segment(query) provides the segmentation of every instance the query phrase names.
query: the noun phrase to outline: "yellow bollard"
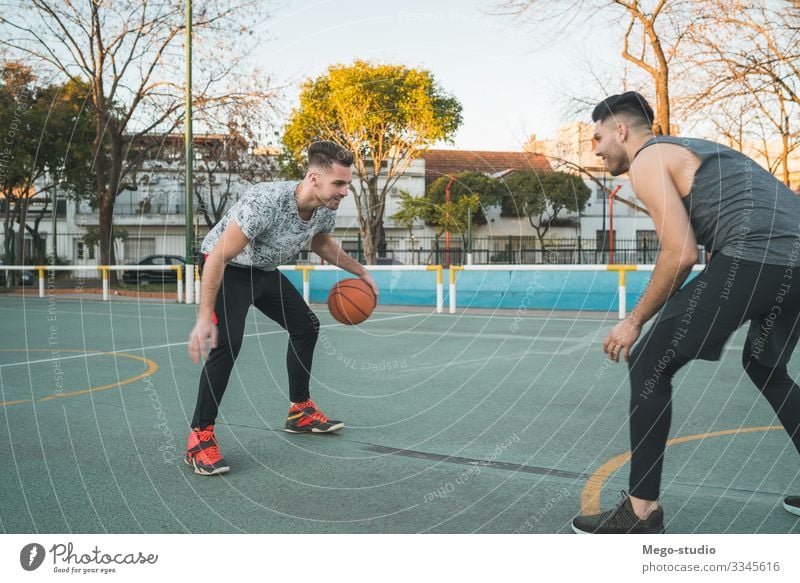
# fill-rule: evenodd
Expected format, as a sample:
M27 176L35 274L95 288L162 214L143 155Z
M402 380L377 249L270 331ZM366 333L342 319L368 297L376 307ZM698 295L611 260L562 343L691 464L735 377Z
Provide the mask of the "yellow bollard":
M45 266L36 266L35 268L38 274L39 286L39 297L41 298L45 297L45 284L44 286L45 276L44 274L45 270Z
M449 295L449 313L453 314L456 313L456 272L464 269L463 266L453 266L451 265L449 269L449 278L450 282Z
M182 304L183 300L183 265L173 265L172 269L176 270L177 282L177 302Z
M100 266L102 278L103 301L109 301L109 270L108 266Z
M308 265L296 265L294 270L299 270L303 272L303 297L306 303L310 305L310 281L309 272L314 270L314 266Z
M618 316L620 320L625 319L627 310L626 307L626 273L629 271L637 271L637 267L634 265L607 265L607 271L618 271L618 291L619 305Z
M436 271L437 276L436 291L436 313L443 313L443 269L441 265L428 265L426 269L429 271Z

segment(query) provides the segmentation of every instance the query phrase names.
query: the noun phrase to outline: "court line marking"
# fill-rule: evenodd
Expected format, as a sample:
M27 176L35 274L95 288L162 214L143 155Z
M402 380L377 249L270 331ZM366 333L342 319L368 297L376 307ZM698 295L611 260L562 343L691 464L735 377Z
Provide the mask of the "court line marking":
M42 398L36 399L36 402L42 402L95 392L123 386L140 380L155 373L159 368L158 364L151 360L143 357L117 352L96 352L91 355L104 355L127 358L139 361L147 365L147 370L139 375L110 384L88 388L61 394L54 394ZM0 352L52 352L52 349L0 349ZM33 403L32 399L14 401L0 402L0 407L26 403ZM57 349L61 352L85 352L77 349ZM69 358L77 358L84 355L77 355ZM56 361L65 359L51 359L49 361ZM36 362L48 362L47 360Z
M179 342L123 349L112 352L90 351L83 354L58 358L43 359L32 361L22 361L4 364L0 364L0 369L26 365L43 363L61 360L67 360L79 358L85 358L107 354L114 354L123 355L129 352L141 352L163 348L188 345L188 341ZM0 352L6 351L19 352L58 352L60 349L0 349ZM273 331L245 334L245 337L253 337L280 334L286 334L283 329ZM378 319L377 322L419 316L419 314L414 314ZM344 327L344 324L335 323L320 326L321 328ZM66 350L60 350L62 352L71 352Z
M616 323L618 318L616 312L605 312L601 310L583 310L582 313L596 315L594 318L581 315L570 317L542 314L543 310L526 310L530 312L540 312L536 315L519 314L517 308L460 307L460 311L456 315L445 313L439 313L435 311L435 306L419 305L411 306L420 310L409 315L443 318L476 319L510 319L527 321L532 320L543 320L573 322L578 321ZM84 300L69 298L58 298L62 302L80 303L84 304L91 303L120 306L124 305L151 306L163 309L164 304L157 302L146 302L122 301L110 303L99 300ZM500 313L484 314L464 313L468 309L496 310ZM98 315L103 316L109 314L100 312L61 311L61 313ZM380 310L380 305L373 313L377 315L384 314L396 314L398 310ZM47 308L25 308L31 311L47 312ZM0 310L17 311L17 308L0 306ZM311 302L314 307L323 307L325 302ZM385 307L410 307L399 304L390 304ZM123 317L138 317L134 314L122 314ZM178 304L173 304L186 310L186 304ZM13 300L18 298L5 298L0 295L0 300ZM37 297L26 300L28 301L46 299ZM559 310L569 312L582 312L579 310ZM173 318L166 319L181 320L189 320L185 318ZM600 317L601 314L608 314L608 317ZM152 319L158 316L147 316ZM190 305L192 309L197 305ZM189 319L194 322L194 318Z
M600 494L605 483L613 473L631 460L631 450L610 459L600 466L588 479L581 493L581 515L592 515L600 513ZM666 443L667 447L688 442L710 438L731 435L769 431L784 430L783 426L772 425L733 429L671 438Z

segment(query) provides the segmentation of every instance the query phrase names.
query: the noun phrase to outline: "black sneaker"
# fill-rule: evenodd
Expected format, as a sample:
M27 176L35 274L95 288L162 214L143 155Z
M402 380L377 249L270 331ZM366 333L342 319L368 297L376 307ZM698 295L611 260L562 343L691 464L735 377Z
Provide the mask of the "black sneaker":
M344 422L330 419L322 413L311 399L307 401L293 405L290 409L285 427L285 431L292 433L326 433L338 431L344 427Z
M572 527L575 532L581 534L660 534L665 532L663 521L663 511L661 507L657 508L644 520L638 518L634 512L629 497L626 492L622 491L623 498L616 508L596 515L584 516L577 516L572 523Z
M793 514L800 516L800 496L791 496L784 499L784 504L783 502L784 509Z

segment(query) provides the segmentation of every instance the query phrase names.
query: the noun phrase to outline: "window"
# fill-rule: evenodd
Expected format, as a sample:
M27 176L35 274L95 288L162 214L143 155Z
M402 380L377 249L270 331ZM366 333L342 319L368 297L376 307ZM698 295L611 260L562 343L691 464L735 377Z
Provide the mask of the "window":
M138 263L144 258L155 253L155 238L138 238L130 237L125 243L125 259L127 263L133 264Z
M659 243L657 235L654 230L637 230L636 235L637 261L643 263L649 263L654 262L659 250Z
M607 194L605 190L602 188L598 186L596 190L596 200L599 202L605 202L607 198Z
M658 247L659 243L656 231L652 230L637 230L636 233L637 247L646 247L650 249L654 249Z

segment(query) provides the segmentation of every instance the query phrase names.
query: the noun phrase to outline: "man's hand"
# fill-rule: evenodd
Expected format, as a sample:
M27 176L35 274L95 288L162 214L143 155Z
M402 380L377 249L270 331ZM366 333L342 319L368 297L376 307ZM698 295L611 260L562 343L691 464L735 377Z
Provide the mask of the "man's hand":
M217 327L212 321L204 319L199 319L190 334L188 347L189 355L194 363L200 362L201 357L205 360L210 349L217 347L218 335Z
M377 301L379 294L379 290L377 285L374 279L370 273L365 269L364 272L360 276L360 278L371 286L374 292Z
M608 335L605 340L603 346L604 351L612 361L618 362L620 353L624 351L624 357L625 361L629 361L630 349L638 338L641 332L641 326L630 319L626 319L616 325Z

